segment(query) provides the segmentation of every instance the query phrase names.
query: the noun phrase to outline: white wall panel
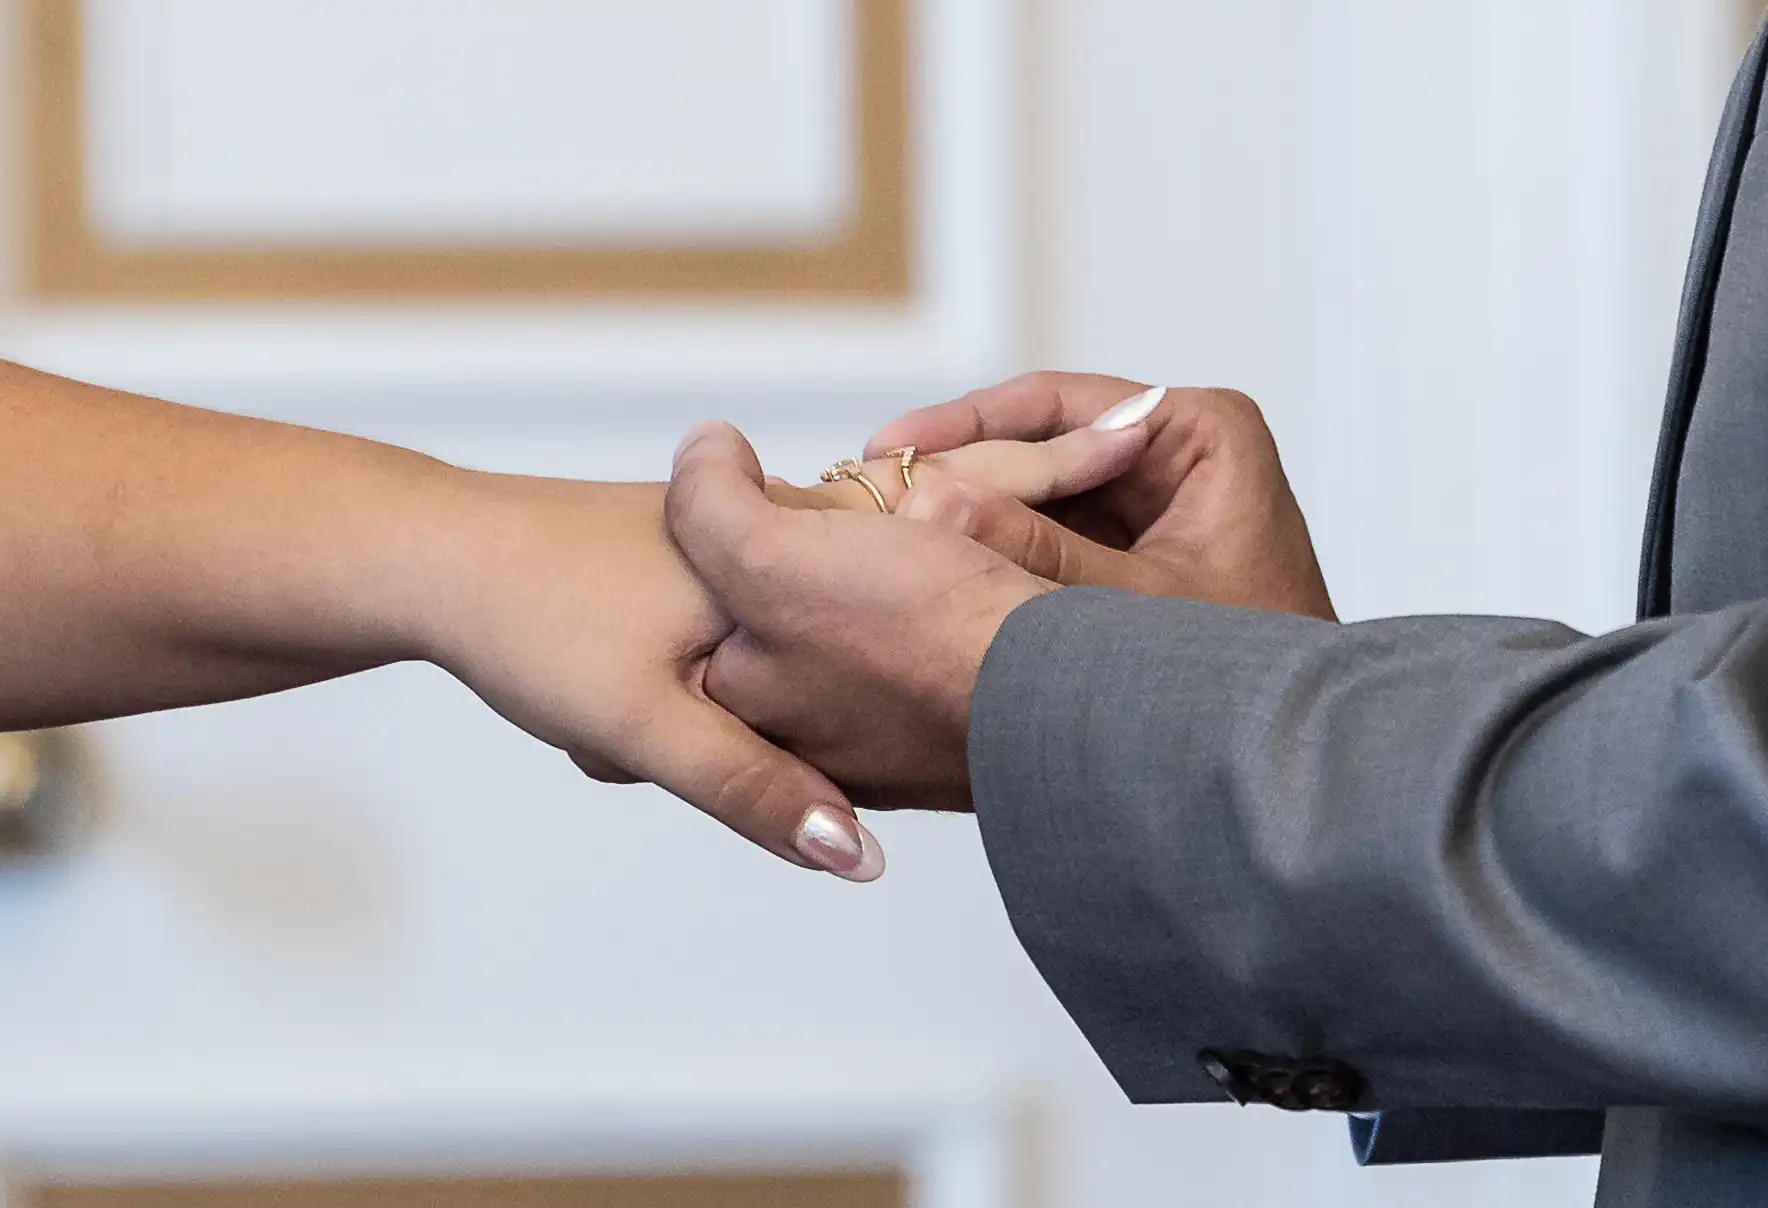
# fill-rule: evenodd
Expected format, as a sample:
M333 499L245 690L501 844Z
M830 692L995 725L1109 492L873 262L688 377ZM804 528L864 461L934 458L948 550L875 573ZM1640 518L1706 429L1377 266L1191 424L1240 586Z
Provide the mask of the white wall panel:
M1057 231L1052 360L1158 380L1238 385L1261 399L1279 432L1346 616L1445 610L1539 612L1601 629L1627 620L1649 461L1665 381L1683 263L1718 108L1739 52L1730 2L1511 0L1419 6L1395 0L1335 4L1280 0L1230 6L1119 0L1059 6L1061 164L1052 170Z
M89 168L97 219L108 235L133 245L533 245L571 238L635 242L673 236L695 243L827 236L845 219L854 189L852 6L844 0L657 0L637 5L618 0L263 0L87 0Z
M929 0L914 7L912 295L904 304L699 299L676 303L476 304L402 307L316 304L0 307L0 355L91 380L247 408L259 387L273 382L285 415L324 414L341 389L383 413L436 417L435 399L451 385L473 383L494 405L450 409L465 419L524 410L526 398L572 393L583 415L598 415L598 400L636 384L712 398L720 387L818 397L820 408L838 406L846 385L932 390L1010 372L1021 352L1016 17L1012 0ZM578 116L549 132L508 131L512 100L468 93L438 106L509 180L478 179L440 154L449 139L405 98L382 115L383 134L412 139L410 180L383 163L360 175L374 140L353 134L336 148L323 136L348 118L321 105L316 127L297 119L294 91L311 87L318 67L282 63L263 87L242 85L244 115L166 113L166 65L194 54L209 64L183 105L226 106L233 65L224 46L119 64L97 155L113 163L110 217L151 242L210 219L282 239L311 226L410 223L420 236L445 228L484 232L518 212L574 222L636 219L627 184L555 156L552 142L580 137L618 141L632 136L626 125ZM718 141L695 124L717 112L727 78L752 91L764 83L797 100L843 90L828 65L787 70L830 42L847 6L832 0L767 0L756 19L775 32L782 79L761 79L730 66L692 76L695 91L668 103L686 134L676 153ZM737 155L723 181L687 182L675 202L647 210L642 222L680 227L690 212L735 232L754 221L799 223L828 201L828 181L809 189ZM112 35L92 26L100 54L128 58L125 31L160 15L224 8L235 40L277 14L307 36L356 5L247 7L210 0L146 0L144 16L122 0L92 0L112 7ZM820 179L827 167L825 114L785 113L775 94L750 98L780 122L742 139ZM395 15L413 8L399 0L368 3L370 43L388 51L384 80L359 63L347 84L398 94L403 82ZM631 5L521 2L512 12L535 11L561 31L623 25L658 33ZM505 20L474 0L449 0L455 40ZM276 166L279 138L251 142L248 127L260 119L306 146L301 171ZM562 93L589 87L560 52L538 76ZM722 50L703 30L682 33L676 51L686 65ZM414 87L440 94L441 50L416 58ZM672 171L663 139L628 148L662 158L637 173ZM738 11L706 0L668 0L662 12ZM634 101L617 116L639 124L644 106ZM373 193L362 218L343 211Z

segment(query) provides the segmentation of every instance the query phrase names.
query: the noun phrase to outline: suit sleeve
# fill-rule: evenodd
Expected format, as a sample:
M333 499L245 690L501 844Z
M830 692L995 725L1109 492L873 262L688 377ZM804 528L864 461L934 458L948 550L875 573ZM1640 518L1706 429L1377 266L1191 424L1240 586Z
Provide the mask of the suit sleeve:
M1768 1097L1768 602L1647 624L1596 639L1541 621L1481 618L1400 619L1351 626L1074 588L1034 599L1010 616L988 653L973 700L972 783L988 856L1021 943L1126 1092L1137 1102L1186 1103L1225 1098L1198 1060L1204 1050L1238 1050L1340 1060L1363 1076L1358 1111L1429 1108L1570 1110L1647 1104L1760 1120Z

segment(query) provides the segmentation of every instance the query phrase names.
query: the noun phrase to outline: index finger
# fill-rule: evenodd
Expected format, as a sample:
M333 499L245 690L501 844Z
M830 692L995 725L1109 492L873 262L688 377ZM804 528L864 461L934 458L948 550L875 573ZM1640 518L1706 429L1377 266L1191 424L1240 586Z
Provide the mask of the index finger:
M1115 405L1149 388L1145 384L1103 375L1059 373L1035 373L969 393L958 400L914 411L886 425L867 443L865 456L874 458L891 449L913 445L924 453L943 452L985 440L1039 441L1082 428Z

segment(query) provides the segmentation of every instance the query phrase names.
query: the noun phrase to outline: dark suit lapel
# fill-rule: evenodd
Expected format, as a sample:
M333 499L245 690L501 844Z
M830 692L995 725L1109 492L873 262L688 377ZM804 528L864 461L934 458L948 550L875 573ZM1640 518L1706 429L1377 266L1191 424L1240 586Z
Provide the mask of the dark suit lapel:
M1640 619L1664 615L1671 611L1671 567L1677 483L1691 415L1701 388L1708 352L1713 308L1741 179L1761 110L1764 70L1768 65L1768 26L1765 22L1740 71L1724 115L1696 227L1695 240L1685 286L1667 401L1647 512L1638 601Z

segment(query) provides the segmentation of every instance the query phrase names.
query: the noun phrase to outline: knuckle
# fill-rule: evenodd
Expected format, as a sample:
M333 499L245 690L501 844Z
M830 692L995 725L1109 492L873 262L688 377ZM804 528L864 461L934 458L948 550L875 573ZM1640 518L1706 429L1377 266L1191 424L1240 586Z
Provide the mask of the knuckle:
M1239 391L1226 389L1210 391L1204 411L1233 428L1263 430L1266 426L1261 406L1248 395Z
M783 670L745 633L723 645L708 662L703 675L702 691L708 699L759 735L788 749L796 742L807 739L815 723L814 704L804 693L791 689L789 673Z
M1065 584L1070 582L1071 561L1066 543L1054 525L1035 519L1025 530L1023 547L1024 555L1021 565L1030 572L1042 578Z
M709 699L753 726L758 709L755 703L759 665L753 641L745 631L739 630L719 646L707 662L702 678L702 688Z
M1053 408L1068 388L1073 376L1065 371L1044 369L1027 372L1013 378L994 390L1001 398L1012 401L1014 406L1034 408L1038 411Z
M1061 371L1044 369L1027 372L1014 379L1012 384L1019 388L1041 392L1052 392L1058 390L1068 378L1067 374Z
M712 816L748 836L779 846L788 845L803 803L793 789L793 779L788 762L782 758L758 755L733 770L716 791L707 809Z
M970 498L951 481L942 478L929 480L916 484L911 508L904 509L910 518L944 529L966 530L970 525Z
M1206 447L1218 454L1238 459L1267 460L1275 455L1275 443L1260 407L1250 396L1234 390L1211 390L1200 402L1195 430Z

